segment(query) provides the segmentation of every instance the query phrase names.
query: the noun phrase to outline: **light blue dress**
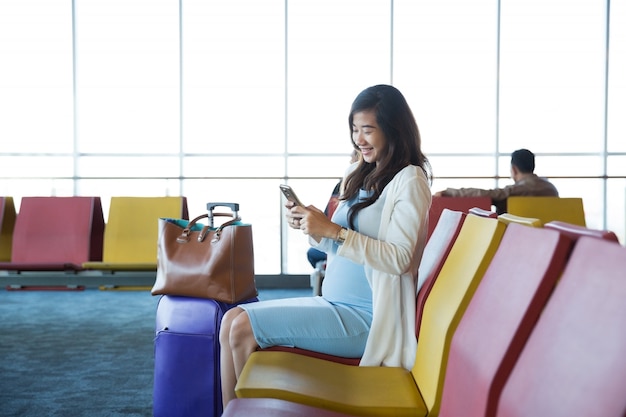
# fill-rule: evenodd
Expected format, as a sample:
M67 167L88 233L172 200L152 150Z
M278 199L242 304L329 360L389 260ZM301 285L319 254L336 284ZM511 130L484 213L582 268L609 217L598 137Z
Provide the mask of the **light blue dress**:
M255 339L261 348L280 345L300 348L338 356L356 358L363 354L372 320L372 296L371 289L364 272L364 267L340 256L334 256L338 246L334 245L328 256L328 261L322 289L322 296L271 300L239 305L248 313ZM375 203L359 212L355 222L355 230L371 237L377 237L384 197L384 193ZM339 205L333 217L334 222L346 227L348 210L356 200L351 200ZM361 192L360 198L364 198L364 192Z

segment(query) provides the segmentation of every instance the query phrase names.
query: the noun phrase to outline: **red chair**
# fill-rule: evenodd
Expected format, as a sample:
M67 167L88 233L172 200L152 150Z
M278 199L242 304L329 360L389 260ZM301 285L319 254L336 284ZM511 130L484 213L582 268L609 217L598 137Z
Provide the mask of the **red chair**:
M474 295L453 336L450 348L441 403L440 417L477 416L489 416L494 414L498 399L507 376L510 372L564 267L573 244L571 239L555 231L510 222L499 247Z
M26 197L22 198L13 233L11 261L0 263L0 270L27 271L50 271L81 270L83 262L101 260L103 251L104 220L100 197Z
M429 217L428 236L430 237L437 223L440 216L444 209L448 209L468 213L470 209L477 207L489 211L492 207L492 203L490 197L441 197L433 196L431 206L429 212Z
M545 224L544 227L558 231L571 237L571 238L576 239L585 236L593 237L619 243L619 239L614 232L608 230L592 229L582 226L570 223L559 221L552 221Z
M579 238L571 255L566 268L526 344L503 390L497 409L497 417L546 416L556 417L567 416L626 416L626 397L624 389L626 378L626 362L623 357L626 350L626 280L624 276L626 269L626 248L614 242L584 236Z

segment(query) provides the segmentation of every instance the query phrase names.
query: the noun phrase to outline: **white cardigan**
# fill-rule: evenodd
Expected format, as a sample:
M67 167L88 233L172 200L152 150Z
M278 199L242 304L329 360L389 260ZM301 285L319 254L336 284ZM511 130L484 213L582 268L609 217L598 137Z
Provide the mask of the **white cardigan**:
M385 188L386 197L381 216L381 222L378 233L378 239L371 238L349 229L346 241L338 248L337 255L346 257L356 263L364 265L366 275L372 289L373 303L373 319L364 354L360 362L360 366L400 366L410 370L413 366L417 347L415 332L416 291L417 273L426 240L428 213L431 202L431 191L426 177L421 168L414 166L408 166L397 174ZM317 246L323 250L327 249L333 242L329 239L322 239Z

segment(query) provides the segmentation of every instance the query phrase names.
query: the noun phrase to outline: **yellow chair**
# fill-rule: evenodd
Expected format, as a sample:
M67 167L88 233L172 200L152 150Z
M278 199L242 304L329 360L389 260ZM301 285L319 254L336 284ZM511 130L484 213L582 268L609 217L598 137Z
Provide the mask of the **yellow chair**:
M13 199L12 197L0 197L0 262L8 262L11 260L12 244L12 237L16 219L16 212Z
M82 265L86 269L109 270L156 270L157 264L158 218L163 217L188 219L188 211L186 197L111 197L107 224L105 225L102 262L87 262Z
M506 227L505 223L493 218L485 218L470 214L466 219L426 301L421 324L415 364L411 371L398 367L356 367L287 352L255 352L249 358L239 379L235 391L238 398L276 398L349 414L365 416L434 416L438 414L444 378L447 354L452 336L472 296L497 249Z
M582 198L543 197L525 196L516 196L507 198L507 212L510 214L524 217L537 218L544 224L553 221L561 221L581 226L586 226L585 217Z
M527 217L518 216L508 213L504 213L496 217L501 221L508 225L508 224L515 223L532 227L541 227L544 225L540 219Z

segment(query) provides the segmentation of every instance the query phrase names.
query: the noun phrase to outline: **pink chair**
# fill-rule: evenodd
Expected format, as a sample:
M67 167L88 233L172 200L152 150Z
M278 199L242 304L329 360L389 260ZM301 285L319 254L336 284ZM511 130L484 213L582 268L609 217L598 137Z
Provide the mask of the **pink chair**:
M82 270L82 262L102 260L103 250L104 221L100 197L75 197L22 197L14 228L11 261L0 263L0 270L27 271L47 271Z
M449 354L441 403L440 417L477 416L489 416L494 414L500 392L546 302L564 267L573 244L572 240L556 231L514 223L509 223L499 247L474 295L453 336Z
M626 416L626 397L624 387L626 379L626 362L623 357L626 350L626 280L624 274L626 270L626 249L615 242L584 236L578 239L565 270L526 344L503 390L497 409L497 417L546 416L556 417L567 416Z
M507 235L524 230L529 235L521 248L511 250L520 256L520 262L531 261L515 270L515 263L501 265L502 273L508 279L496 281L503 287L497 289L489 277L489 271L484 277L454 336L446 376L440 416L470 415L495 416L497 402L506 380L506 375L510 373L530 332L560 275L575 243L583 236L614 242L618 240L613 232L592 229L572 224L555 221L544 225L544 230L527 228L519 229L520 225L512 225L508 227L499 250L506 250ZM489 332L490 315L494 313L488 306L494 304L484 299L486 290L493 297L501 297L503 306L497 309L498 325L502 327L499 331ZM541 222L537 219L525 218L504 213L498 217L502 221L541 228ZM568 241L568 250L557 252L550 248L554 238L555 231ZM538 282L537 268L546 267L540 264L549 252L553 254L551 269L545 271L543 282ZM519 316L520 322L512 321L509 313L514 313L516 308L520 308L524 298L535 303L527 306L526 317ZM501 343L506 334L514 331L518 334L509 337L510 346ZM528 292L538 285L533 302ZM498 258L497 253L489 270L496 267L495 262ZM530 233L537 235L534 239L530 239ZM546 252L538 255L534 251ZM461 358L465 363L459 366Z
M578 239L579 237L586 236L602 239L619 243L619 239L614 232L608 230L596 229L592 229L582 226L570 223L559 221L551 221L544 225L545 228L556 230L571 237L571 238Z

